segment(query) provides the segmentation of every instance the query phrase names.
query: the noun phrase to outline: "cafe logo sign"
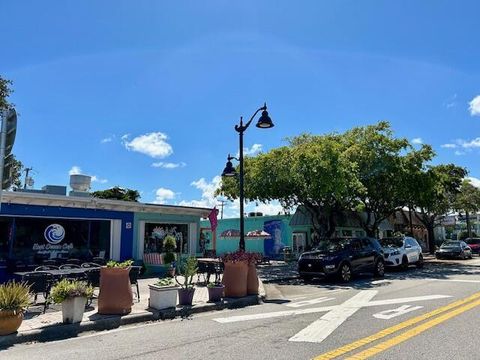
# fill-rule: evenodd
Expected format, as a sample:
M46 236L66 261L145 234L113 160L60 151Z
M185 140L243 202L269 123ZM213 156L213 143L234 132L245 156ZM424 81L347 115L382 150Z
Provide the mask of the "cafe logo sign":
M62 225L56 224L51 224L46 228L44 232L44 236L48 243L49 243L53 245L59 244L65 237L65 230Z

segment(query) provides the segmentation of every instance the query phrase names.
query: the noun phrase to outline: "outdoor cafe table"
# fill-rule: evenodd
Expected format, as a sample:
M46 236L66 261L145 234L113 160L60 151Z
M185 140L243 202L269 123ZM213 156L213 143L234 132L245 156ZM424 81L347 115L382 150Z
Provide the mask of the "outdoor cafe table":
M91 269L93 268L73 268L71 269L61 269L47 270L37 271L40 272L49 273L53 275L54 277L59 278L65 277L69 275L78 274L82 274ZM29 271L31 272L15 272L14 274L22 277L27 274L33 272Z
M208 274L207 275L206 280L208 282L210 278L210 275L215 275L215 281L218 282L219 280L220 274L217 270L219 267L223 262L218 258L197 258L197 262L199 265L199 272Z

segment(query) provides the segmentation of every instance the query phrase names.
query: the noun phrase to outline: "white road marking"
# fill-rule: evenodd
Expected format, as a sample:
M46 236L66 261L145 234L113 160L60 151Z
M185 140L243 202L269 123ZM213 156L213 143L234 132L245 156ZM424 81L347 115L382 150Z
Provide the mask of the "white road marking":
M440 299L452 297L453 296L443 295L429 295L425 296L412 297L382 300L372 301L365 305L367 307L375 306L388 305L405 303L410 302L423 301Z
M430 279L432 281L436 281L451 282L455 282L472 283L480 283L480 280L476 280L460 279Z
M383 311L379 313L373 315L375 318L388 320L393 318L399 316L403 315L412 311L418 310L424 307L422 306L401 305L399 308L388 310Z
M318 298L307 300L297 302L286 304L287 307L291 307L296 308L305 306L312 305L328 301L333 300L334 300L334 298L322 297L319 298Z
M325 339L332 333L352 315L367 304L379 291L373 290L366 290L357 294L336 307L301 331L289 339L289 341L300 342L321 342Z

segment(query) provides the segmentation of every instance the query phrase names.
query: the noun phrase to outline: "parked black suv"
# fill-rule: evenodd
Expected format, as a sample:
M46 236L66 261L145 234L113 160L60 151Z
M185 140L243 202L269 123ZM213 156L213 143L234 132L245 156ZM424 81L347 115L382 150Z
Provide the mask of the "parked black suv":
M351 279L353 274L364 272L372 272L375 276L384 277L384 268L383 251L381 246L377 240L372 238L335 238L333 239L323 239L315 249L301 254L298 261L298 270L300 277L305 280L309 280L314 277L326 277L337 276L342 282L347 282Z

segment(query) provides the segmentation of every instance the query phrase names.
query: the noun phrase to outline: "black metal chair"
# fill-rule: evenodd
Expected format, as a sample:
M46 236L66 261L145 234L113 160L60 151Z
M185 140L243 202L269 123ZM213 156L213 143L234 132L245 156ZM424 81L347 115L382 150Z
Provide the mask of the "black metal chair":
M53 259L49 259L47 260L43 260L42 264L46 266L57 266L57 261Z
M87 263L82 263L81 266L83 268L100 268L101 266L101 265L91 262L85 262Z
M65 264L71 264L80 265L82 263L79 259L71 258L67 260Z
M136 266L132 266L129 273L130 281L131 285L135 285L136 287L136 293L138 302L140 302L140 297L138 280L139 274L140 276L141 267Z
M81 267L80 265L72 264L64 264L59 267L60 270L73 269L80 269Z
M100 285L100 268L98 267L94 268L93 268L86 270L85 275L86 273L87 282L93 287L99 287Z
M106 260L104 258L98 257L94 257L92 260L92 262L101 266L107 265L106 264Z
M199 261L197 267L198 268L197 273L197 281L200 281L200 276L203 276L205 283L209 282L207 278L209 269L208 266L210 264L203 262ZM207 275L207 276L205 275L206 273Z
M43 272L51 270L58 270L59 268L59 267L52 265L41 265L43 266L39 266L34 269L35 272Z
M50 273L38 271L34 271L36 272L31 272L23 275L21 280L30 286L30 292L34 294L34 303L36 304L38 294L42 294L45 300L43 313L45 313L48 306L48 298L53 281L53 277Z

